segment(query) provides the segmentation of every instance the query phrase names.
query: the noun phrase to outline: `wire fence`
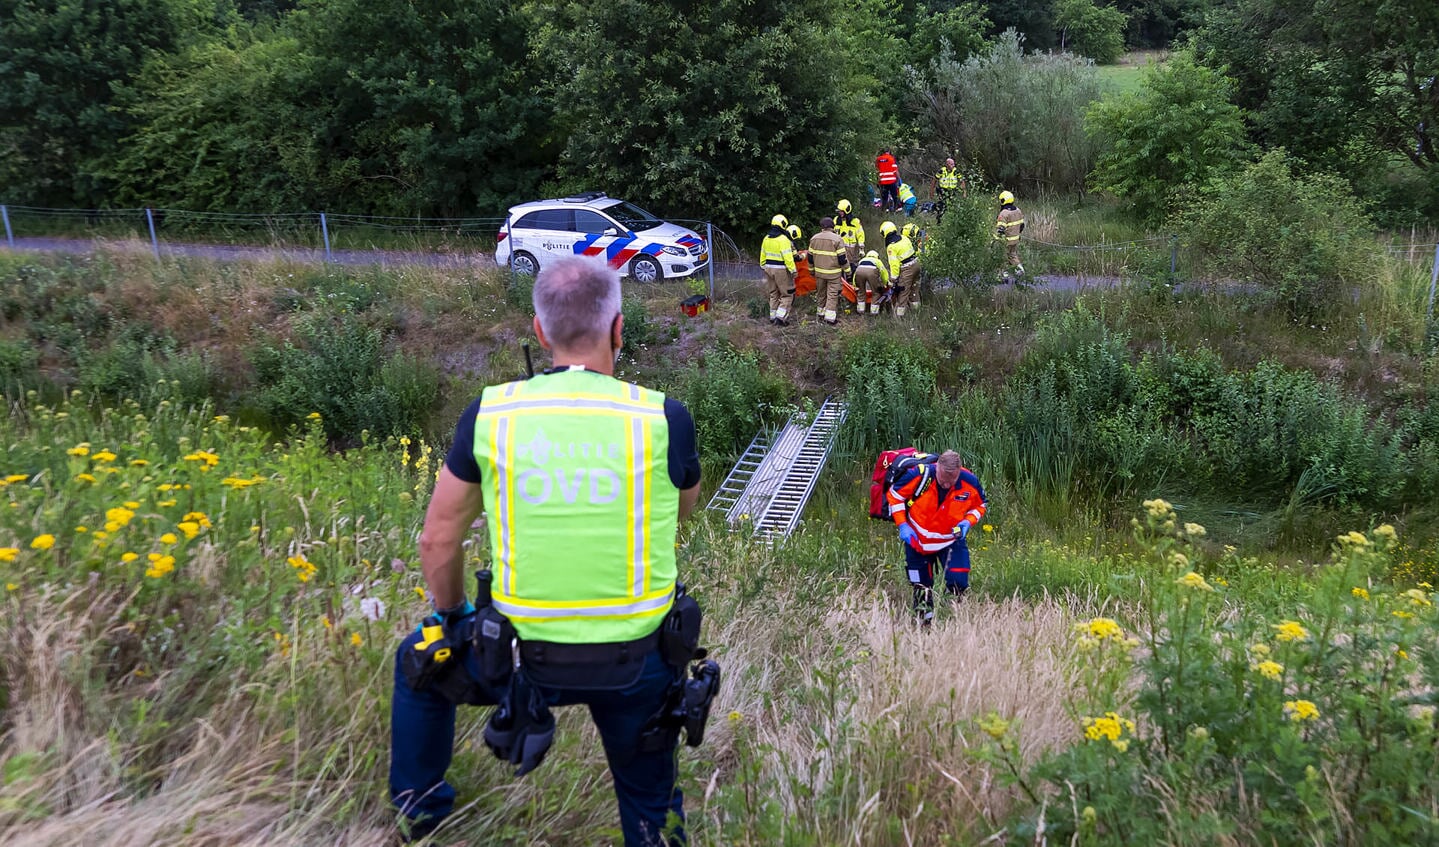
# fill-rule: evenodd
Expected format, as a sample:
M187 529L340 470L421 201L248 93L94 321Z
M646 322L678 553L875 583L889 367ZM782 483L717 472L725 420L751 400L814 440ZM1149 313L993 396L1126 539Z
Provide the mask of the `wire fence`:
M12 250L82 251L104 244L150 250L156 258L175 256L230 260L267 260L322 261L346 265L409 264L436 266L493 267L498 233L507 220L501 217L408 217L319 212L240 213L153 208L79 209L0 204L6 244ZM1109 283L1141 276L1168 275L1169 280L1188 276L1188 258L1179 238L1161 235L1137 239L1068 245L1026 235L1021 244L1040 274L1072 283ZM707 291L711 299L732 300L763 296L764 280L752 251L742 250L731 235L710 221L671 219L705 238L711 262L685 284L692 290ZM1415 229L1405 241L1385 244L1389 256L1412 265L1430 264L1425 314L1432 320L1436 287L1439 283L1439 246Z

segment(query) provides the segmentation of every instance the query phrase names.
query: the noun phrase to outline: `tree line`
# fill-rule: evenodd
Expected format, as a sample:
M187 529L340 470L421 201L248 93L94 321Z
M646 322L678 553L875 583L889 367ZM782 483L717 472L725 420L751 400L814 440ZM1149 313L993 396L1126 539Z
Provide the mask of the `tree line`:
M749 226L780 209L809 209L840 196L863 197L876 149L892 146L916 182L948 154L985 180L1033 193L1104 191L1122 196L1144 217L1161 218L1174 196L1218 169L1282 147L1298 172L1337 175L1374 208L1399 223L1438 214L1439 6L1430 0L986 0L855 0L838 4L817 0L618 0L597 5L573 0L304 0L0 0L0 201L18 204L88 207L145 205L211 211L333 210L400 216L498 215L513 202L582 189L606 190L665 213ZM1107 98L1094 66L1135 47L1174 47L1182 54L1127 98Z

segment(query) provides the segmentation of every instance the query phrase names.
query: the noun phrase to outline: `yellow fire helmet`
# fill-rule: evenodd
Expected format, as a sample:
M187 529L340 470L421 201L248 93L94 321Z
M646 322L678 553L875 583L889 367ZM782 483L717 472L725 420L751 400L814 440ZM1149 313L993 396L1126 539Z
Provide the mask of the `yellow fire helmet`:
M1007 205L1015 203L1015 195L1011 192L1006 190L1000 192L998 199L1001 205Z
M789 226L788 233L793 242L798 242L802 240L802 232L797 225Z
M896 226L893 222L885 221L880 226L880 233L882 237L886 237L890 234L894 233L898 230Z
M787 218L781 214L776 214L771 221L771 225L779 227L783 229L789 226Z
M845 214L851 213L852 209L851 203L846 199L840 199L836 206L837 210Z
M908 223L903 228L901 232L904 237L912 239L918 236L919 229L916 223Z
M865 254L865 259L877 261L879 260L879 253L875 250L870 250Z

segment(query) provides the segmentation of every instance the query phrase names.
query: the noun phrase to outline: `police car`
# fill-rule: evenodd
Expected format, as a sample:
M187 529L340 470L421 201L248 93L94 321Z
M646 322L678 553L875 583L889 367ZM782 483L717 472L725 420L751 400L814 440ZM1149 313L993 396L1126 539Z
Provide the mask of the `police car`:
M526 203L511 208L497 236L496 264L533 276L545 262L567 255L597 256L640 283L686 277L705 267L709 259L707 245L696 232L660 219L629 203L594 192L574 196Z

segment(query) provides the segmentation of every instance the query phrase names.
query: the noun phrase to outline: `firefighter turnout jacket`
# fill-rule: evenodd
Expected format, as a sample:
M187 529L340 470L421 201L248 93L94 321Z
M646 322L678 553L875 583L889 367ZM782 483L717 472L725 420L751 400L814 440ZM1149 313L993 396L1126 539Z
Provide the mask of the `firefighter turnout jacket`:
M796 267L792 240L780 227L771 227L770 232L762 242L760 260L761 266L785 266L790 273L796 273Z
M846 245L840 235L833 229L819 231L809 242L809 252L814 273L817 277L825 279L838 279L842 270L847 264Z
M917 261L917 254L912 242L901 234L887 242L887 251L889 262L889 271L891 279L898 279L902 267Z
M898 527L908 523L917 533L911 545L922 554L933 554L953 544L958 537L956 530L961 521L969 520L972 528L981 522L987 510L987 503L980 481L972 471L962 467L955 485L947 489L940 489L933 465L921 465L903 474L886 493L890 516Z
M1013 204L1008 204L1002 208L998 215L996 223L996 239L1003 240L1009 243L1017 243L1020 239L1020 234L1024 231L1025 221L1022 212Z

